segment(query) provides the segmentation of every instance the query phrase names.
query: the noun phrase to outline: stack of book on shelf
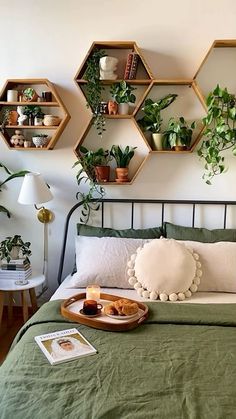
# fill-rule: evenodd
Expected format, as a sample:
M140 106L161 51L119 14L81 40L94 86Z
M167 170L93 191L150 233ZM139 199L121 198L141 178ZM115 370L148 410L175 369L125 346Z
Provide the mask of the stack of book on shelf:
M135 53L129 53L127 57L126 65L125 70L124 76L124 80L132 80L136 78L137 71L139 58L139 55Z
M8 263L3 263L1 264L0 275L0 279L9 279L20 280L27 279L32 273L32 269L30 264L28 260L24 258L20 259L14 259L16 260L11 259Z

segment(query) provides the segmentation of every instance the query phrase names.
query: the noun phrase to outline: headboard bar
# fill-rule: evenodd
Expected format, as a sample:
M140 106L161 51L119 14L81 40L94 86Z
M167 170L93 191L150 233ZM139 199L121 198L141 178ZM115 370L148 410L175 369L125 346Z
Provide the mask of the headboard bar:
M94 199L90 202L101 202L101 224L104 228L104 207L106 203L124 203L131 204L131 228L133 228L134 222L134 216L135 204L161 204L161 220L163 224L165 216L165 205L171 204L178 205L192 205L192 227L196 226L195 225L195 221L196 205L211 205L215 206L220 205L224 206L224 213L223 228L226 228L227 220L227 212L228 206L236 206L236 201L223 201L191 200L183 200L141 199L117 199L109 198L100 200ZM58 277L58 283L60 284L61 282L64 264L65 254L68 232L69 223L72 215L76 209L83 205L83 201L80 201L73 206L68 213L66 218L64 230L62 247L59 266Z

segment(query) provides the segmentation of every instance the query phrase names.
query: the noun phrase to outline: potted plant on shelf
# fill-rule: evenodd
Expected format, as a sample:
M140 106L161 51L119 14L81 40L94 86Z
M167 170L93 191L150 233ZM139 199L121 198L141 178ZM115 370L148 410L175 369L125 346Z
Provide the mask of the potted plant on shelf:
M178 95L176 94L169 94L158 101L154 101L150 98L145 101L144 107L142 107L142 111L144 112L144 116L137 121L140 126L144 132L149 131L152 133L153 145L153 149L158 150L163 150L162 141L161 125L162 125L161 111L166 108L175 100Z
M46 134L38 134L33 136L32 137L33 144L37 147L35 148L42 148L47 145L48 139L48 135Z
M190 148L192 139L193 131L196 127L196 123L195 121L190 124L188 124L183 117L178 118L180 119L170 118L167 130L163 134L163 145L164 149L173 149L176 151L182 151Z
M129 114L129 103L135 103L136 97L132 92L136 89L133 87L124 80L122 80L122 81L118 83L114 83L111 87L110 92L114 100L117 102L118 106L118 113L123 115L125 114Z
M203 135L206 137L202 143L200 148L198 151L198 155L205 160L205 173L203 174L203 178L209 186L213 177L222 173L225 171L224 156L222 155L225 150L232 148L233 155L236 155L236 98L235 94L229 93L226 87L223 89L218 85L208 96L206 102L208 110L207 116L203 120L205 127Z
M98 150L94 151L89 150L81 145L80 150L81 154L82 152L81 163L84 169L92 179L94 179L98 182L109 182L110 169L109 162L112 158L108 150L104 150L103 148L99 148Z
M104 89L102 85L102 81L100 79L100 69L99 67L100 59L106 55L105 51L101 49L95 49L92 55L87 62L87 67L83 78L87 81L86 87L87 107L91 108L93 115L93 122L97 130L98 135L102 137L102 135L105 130L105 119L104 115L101 111L100 106L102 99L102 90Z
M28 256L32 255L31 254L30 247L31 243L29 242L24 242L21 237L20 235L14 235L13 237L9 236L4 240L0 242L0 258L1 260L6 259L8 264L9 263L11 259L19 259L20 256L25 257L25 259L29 262Z
M133 157L135 152L136 147L132 147L126 146L124 150L118 145L113 145L110 152L111 156L115 159L117 165L116 172L116 182L122 183L124 182L128 182L128 174L129 170L128 168L130 161Z

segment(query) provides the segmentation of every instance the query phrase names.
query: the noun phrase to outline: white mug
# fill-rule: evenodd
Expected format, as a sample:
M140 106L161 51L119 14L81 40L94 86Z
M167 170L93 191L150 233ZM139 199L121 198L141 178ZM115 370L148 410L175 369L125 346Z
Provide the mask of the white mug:
M7 101L10 102L17 102L18 100L18 91L16 90L7 90Z

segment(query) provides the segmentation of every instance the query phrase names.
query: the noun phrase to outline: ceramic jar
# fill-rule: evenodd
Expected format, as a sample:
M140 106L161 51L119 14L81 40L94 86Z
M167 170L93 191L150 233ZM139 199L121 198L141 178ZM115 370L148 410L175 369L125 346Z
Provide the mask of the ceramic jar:
M24 137L21 133L21 131L19 130L15 130L15 134L11 137L10 142L15 147L22 147L24 143L25 138Z
M17 102L18 100L18 91L16 90L7 90L7 101L10 102Z
M46 126L56 126L60 124L61 120L61 118L57 116L51 115L45 115L43 120L43 124Z
M48 140L47 136L33 136L32 138L33 144L34 144L36 148L42 148L47 145Z

